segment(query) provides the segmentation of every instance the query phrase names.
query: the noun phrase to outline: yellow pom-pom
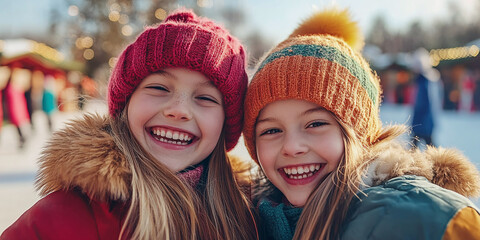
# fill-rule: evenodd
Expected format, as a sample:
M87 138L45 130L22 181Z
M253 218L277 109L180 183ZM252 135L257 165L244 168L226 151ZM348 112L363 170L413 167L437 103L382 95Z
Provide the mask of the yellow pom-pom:
M347 9L341 10L335 8L331 8L320 12L315 13L309 18L303 21L295 31L289 37L315 35L331 35L342 39L354 49L359 51L363 48L364 42L363 36L356 22L351 19L349 11Z

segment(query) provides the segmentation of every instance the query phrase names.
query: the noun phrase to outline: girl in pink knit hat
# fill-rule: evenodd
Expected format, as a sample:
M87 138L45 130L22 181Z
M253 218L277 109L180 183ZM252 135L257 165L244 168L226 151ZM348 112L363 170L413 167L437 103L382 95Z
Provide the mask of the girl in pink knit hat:
M245 179L237 178L232 169L232 163L226 153L235 146L240 136L243 119L242 111L247 82L245 52L241 44L224 29L208 19L197 17L192 11L180 10L168 16L160 25L146 29L137 39L122 52L110 78L108 89L109 116L87 115L83 119L75 121L54 135L41 156L37 187L45 197L39 201L2 234L2 239L257 239L257 232L247 199L240 187Z

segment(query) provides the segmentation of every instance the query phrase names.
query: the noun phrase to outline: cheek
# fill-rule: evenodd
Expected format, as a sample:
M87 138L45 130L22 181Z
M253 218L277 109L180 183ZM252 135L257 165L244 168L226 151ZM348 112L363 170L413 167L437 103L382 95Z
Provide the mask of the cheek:
M132 132L134 137L138 140L139 140L141 132L143 132L143 125L141 119L141 115L134 109L130 108L127 110L128 124Z
M261 143L257 143L256 151L257 153L257 158L262 168L265 172L271 171L274 167L276 158L275 150L275 146L273 146L270 144Z
M223 109L220 110L218 109L215 110L205 111L198 111L197 117L196 121L198 122L200 129L203 133L203 134L211 136L216 136L215 142L218 141L218 137L219 137L222 130L224 121L225 121L225 117Z
M330 138L323 139L319 141L320 145L319 143L318 149L322 149L322 154L324 159L328 161L332 167L336 168L338 165L344 153L344 144L341 135L336 134ZM326 139L330 139L331 140L326 140Z

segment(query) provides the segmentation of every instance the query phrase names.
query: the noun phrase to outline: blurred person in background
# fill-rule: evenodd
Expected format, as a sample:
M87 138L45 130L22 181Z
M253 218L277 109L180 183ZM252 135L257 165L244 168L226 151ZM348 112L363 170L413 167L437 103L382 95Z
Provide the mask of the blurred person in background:
M55 90L55 79L51 76L46 76L45 79L42 98L42 109L45 113L47 117L47 121L49 130L52 131L52 116L57 110L58 109L57 104L57 98Z
M474 71L474 80L475 78L474 84L473 103L474 107L473 105L475 111L480 111L480 69L479 71L478 69Z
M440 88L439 90L440 82L440 75L438 71L432 67L430 57L428 52L425 48L420 48L415 51L412 58L412 70L416 75L414 82L416 86L416 93L414 101L412 121L411 120L413 143L415 147L420 147L423 141L425 145L434 146L433 134L436 123L435 119L438 111L441 109Z
M5 89L9 79L10 74L10 70L8 67L5 66L1 67L0 68L0 132L3 124L4 113L3 115L3 111L4 100L4 93L3 95L4 89Z
M30 124L30 117L28 109L27 102L25 95L26 90L30 88L30 82L31 72L26 69L17 68L13 68L11 75L5 89L5 95L6 109L8 113L8 118L12 124L16 127L18 133L19 139L19 147L21 150L24 146L26 141L26 131Z

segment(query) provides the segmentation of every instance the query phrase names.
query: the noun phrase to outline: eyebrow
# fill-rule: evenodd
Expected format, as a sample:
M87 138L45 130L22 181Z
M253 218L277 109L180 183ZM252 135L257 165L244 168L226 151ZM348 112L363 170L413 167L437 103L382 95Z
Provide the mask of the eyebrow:
M209 80L198 84L196 85L199 87L211 87L217 89L217 88L213 83L213 82Z
M325 108L319 106L308 110L301 114L301 116L303 116L317 112L323 112L327 111L328 112Z
M304 116L317 112L323 112L328 111L324 108L319 106L317 107L316 107L309 109L302 113L301 114L300 116ZM274 121L278 119L274 117L266 117L268 118L258 119L257 118L256 124L258 124L264 122Z
M163 70L159 70L151 74L156 74L164 76L171 78L172 78L176 79L177 78L173 75Z
M196 84L200 87L210 87L217 88L210 79L207 81L203 82L199 84ZM178 79L177 78L176 76L169 73L169 72L162 70L160 70L156 72L153 74L166 75L166 76L174 79Z

